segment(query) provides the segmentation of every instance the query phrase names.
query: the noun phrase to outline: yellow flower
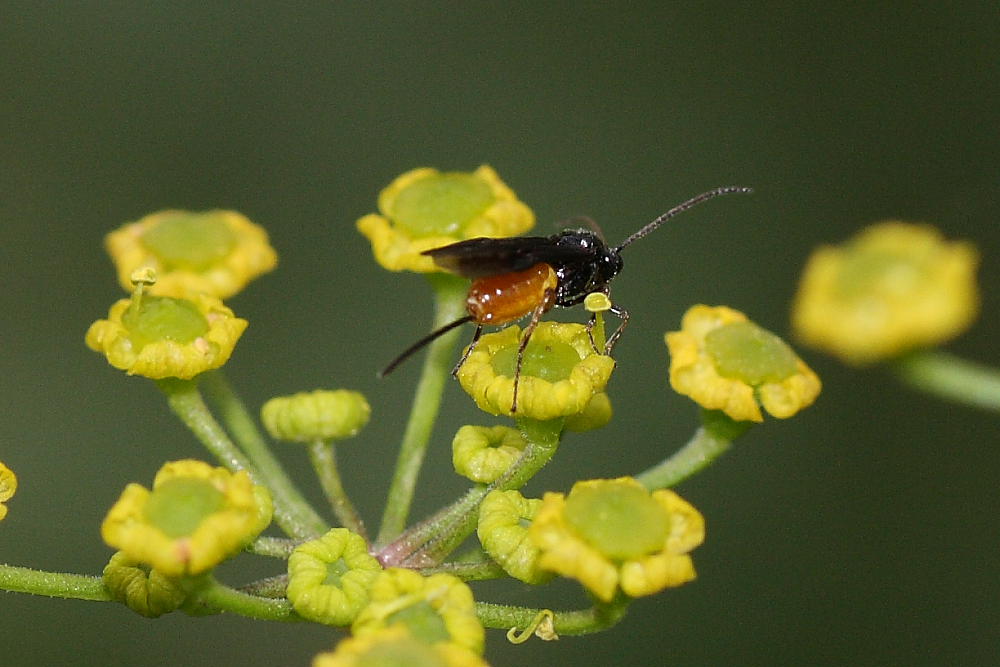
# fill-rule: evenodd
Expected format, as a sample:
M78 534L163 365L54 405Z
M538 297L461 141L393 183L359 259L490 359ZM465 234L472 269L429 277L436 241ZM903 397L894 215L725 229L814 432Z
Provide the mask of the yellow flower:
M457 473L474 482L488 484L500 477L521 455L526 446L526 441L519 430L503 426L486 427L467 425L460 428L453 439L453 464Z
M249 323L245 320L235 317L234 313L215 297L197 294L185 299L160 296L146 296L140 287L132 299L120 299L110 308L107 320L98 320L91 325L85 339L88 347L105 355L111 365L128 373L155 379L171 378L190 379L201 372L220 367L229 359L236 343Z
M441 270L430 257L420 255L425 251L473 237L505 237L518 235L534 226L534 214L499 178L493 169L484 165L471 173L457 172L443 173L431 168L414 169L398 177L379 194L378 206L381 214L368 214L357 221L357 229L369 239L377 262L388 270L397 271L407 270L424 273L437 272Z
M689 552L702 543L704 536L704 520L698 511L672 491L658 490L651 493L632 478L576 482L568 497L560 493L546 493L529 530L529 537L541 551L540 563L542 567L578 580L602 601L610 602L618 589L632 597L650 595L666 588L678 586L695 578L695 573Z
M261 420L272 437L285 441L308 442L338 440L355 436L369 421L370 407L364 396L358 392L346 390L316 390L312 392L302 392L289 396L276 397L266 401L261 410Z
M488 667L487 663L477 654L462 646L452 643L442 643L428 644L414 637L405 627L399 625L362 636L347 638L340 642L334 651L318 654L314 659L311 667Z
M541 321L535 330L525 350L518 389L516 416L543 421L577 414L586 411L592 398L604 390L615 364L611 357L595 353L584 325ZM495 415L509 415L514 396L514 372L521 331L516 324L501 331L483 335L458 372L458 378L462 387L476 402L480 409Z
M127 290L131 290L131 276L135 270L145 267L155 268L159 278L152 293L171 296L185 296L191 293L204 293L223 299L238 293L249 281L277 266L277 257L263 229L235 211L218 210L203 212L164 210L127 224L108 234L105 240L106 248L115 264L120 284Z
M670 382L675 391L688 396L705 408L722 411L736 421L763 421L761 406L774 417L787 418L813 403L821 389L820 380L783 340L753 323L742 313L724 306L714 307L697 305L690 308L682 318L682 331L666 333L665 339L671 355Z
M913 348L936 345L958 335L969 326L977 314L979 298L975 277L978 255L974 247L968 242L947 242L932 226L890 221L868 227L841 247L823 246L815 251L806 265L792 312L793 327L804 342L832 353L849 363L860 365L899 355Z
M495 491L490 492L483 500L480 506L477 534L486 553L503 568L506 573L513 577L530 584L543 583L551 578L551 573L541 569L539 562L540 550L528 537L528 526L535 517L542 503L541 499L526 499L517 491Z
M387 627L405 625L415 637L428 644L454 643L478 654L482 655L485 632L476 614L473 596L469 587L456 577L446 574L436 574L425 577L414 571L400 568L390 568L378 574L370 590L370 603L358 614L351 631L359 637L369 635Z
M334 528L320 538L306 542L296 547L289 559L288 566L289 581L286 595L298 614L309 620L331 625L343 626L351 623L369 600L369 588L382 568L376 559L369 554L364 539L344 528Z
M256 537L270 522L273 509L267 488L253 484L245 470L235 473L194 460L181 460L165 464L155 476L152 492L137 484L129 484L108 514L101 527L102 536L107 544L122 551L128 558L151 566L166 576L195 575L206 571L237 552Z
M8 509L4 503L15 495L17 488L17 478L14 472L7 467L1 460L0 463L0 521L7 515Z
M176 581L165 576L156 570L152 570L118 550L112 557L104 569L102 579L112 598L123 603L134 611L149 618L155 618L179 608L186 598L186 594Z

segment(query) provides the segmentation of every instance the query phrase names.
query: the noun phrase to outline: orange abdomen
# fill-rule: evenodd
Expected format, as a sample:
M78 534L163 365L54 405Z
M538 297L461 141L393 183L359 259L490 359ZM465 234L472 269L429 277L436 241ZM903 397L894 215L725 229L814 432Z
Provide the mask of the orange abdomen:
M550 264L540 263L524 271L477 279L471 284L466 303L468 312L478 324L500 325L519 319L535 310L540 304L544 304L544 310L548 310L554 303L554 292L559 280Z

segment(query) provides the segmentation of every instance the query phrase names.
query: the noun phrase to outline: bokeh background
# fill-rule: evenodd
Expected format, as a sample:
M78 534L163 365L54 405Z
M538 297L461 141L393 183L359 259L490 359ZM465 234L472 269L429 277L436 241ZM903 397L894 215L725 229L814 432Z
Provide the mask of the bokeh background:
M982 250L983 313L977 325L948 348L971 359L998 364L1000 249L1000 135L998 131L1000 16L995 3L476 3L460 2L140 3L73 2L0 4L0 343L0 457L17 471L22 485L0 530L0 561L52 570L98 574L110 554L97 529L105 512L129 480L148 484L163 460L206 455L170 414L151 382L122 375L82 345L84 332L120 295L101 238L113 227L163 207L238 209L269 229L282 265L229 303L252 323L226 371L252 406L277 393L340 385L365 392L373 404L373 423L341 452L347 484L371 522L377 518L418 363L381 382L374 372L429 327L428 290L421 278L377 269L352 223L375 207L376 193L396 176L417 165L464 170L489 162L537 213L542 234L572 215L591 215L615 241L687 196L721 184L753 185L757 194L713 201L630 248L613 294L633 314L611 390L618 414L606 430L570 438L528 491L565 490L577 479L637 472L684 443L697 422L694 404L668 390L663 335L691 303L729 304L783 335L798 273L815 244L842 240L865 224L889 217L934 222L950 237L973 239ZM852 371L819 354L801 350L826 383L818 404L794 419L756 427L717 464L679 488L708 517L708 542L696 552L697 583L635 603L623 624L601 635L513 647L494 631L486 656L496 665L618 664L626 665L995 664L1000 635L998 552L998 417L914 393L883 370ZM341 635L320 626L172 615L150 622L117 605L0 595L0 634L4 665L303 665ZM450 434L463 422L491 423L450 385L414 513L427 514L466 488L449 466ZM561 607L583 602L572 582L539 593L519 584L475 587L483 599ZM232 584L277 570L275 561L247 556L221 573ZM281 455L317 498L303 452L290 448Z

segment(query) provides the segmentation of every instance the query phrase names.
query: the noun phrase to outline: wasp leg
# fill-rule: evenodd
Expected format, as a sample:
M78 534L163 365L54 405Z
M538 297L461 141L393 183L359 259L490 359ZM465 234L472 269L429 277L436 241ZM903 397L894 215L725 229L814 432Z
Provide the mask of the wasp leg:
M453 369L451 374L454 378L458 373L465 362L474 349L481 336L483 328L483 324L477 324L472 340Z
M610 355L611 351L626 327L630 317L628 311L619 307L612 305L608 311L621 318L621 323L619 326L607 341L605 348L605 354Z
M593 334L593 330L596 324L596 313L591 313L590 318L586 326L586 329L592 348L596 354L602 354L602 352L597 345Z
M551 308L555 301L555 290L547 289L544 297L541 303L536 307L532 313L530 322L522 333L522 337L519 345L516 358L513 394L511 410L512 414L516 413L519 382L524 352L530 339L542 316L546 312Z

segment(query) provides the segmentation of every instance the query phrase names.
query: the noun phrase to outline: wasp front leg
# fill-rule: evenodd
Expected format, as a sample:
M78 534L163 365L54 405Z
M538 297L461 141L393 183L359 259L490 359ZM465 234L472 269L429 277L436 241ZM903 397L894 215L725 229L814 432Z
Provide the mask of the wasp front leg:
M483 325L478 323L472 339L472 340L463 353L461 357L451 372L452 377L456 377L464 364L476 346L481 336L483 329Z
M630 317L628 311L612 304L609 311L621 319L621 323L612 335L608 339L605 346L605 354L609 355L626 327Z

